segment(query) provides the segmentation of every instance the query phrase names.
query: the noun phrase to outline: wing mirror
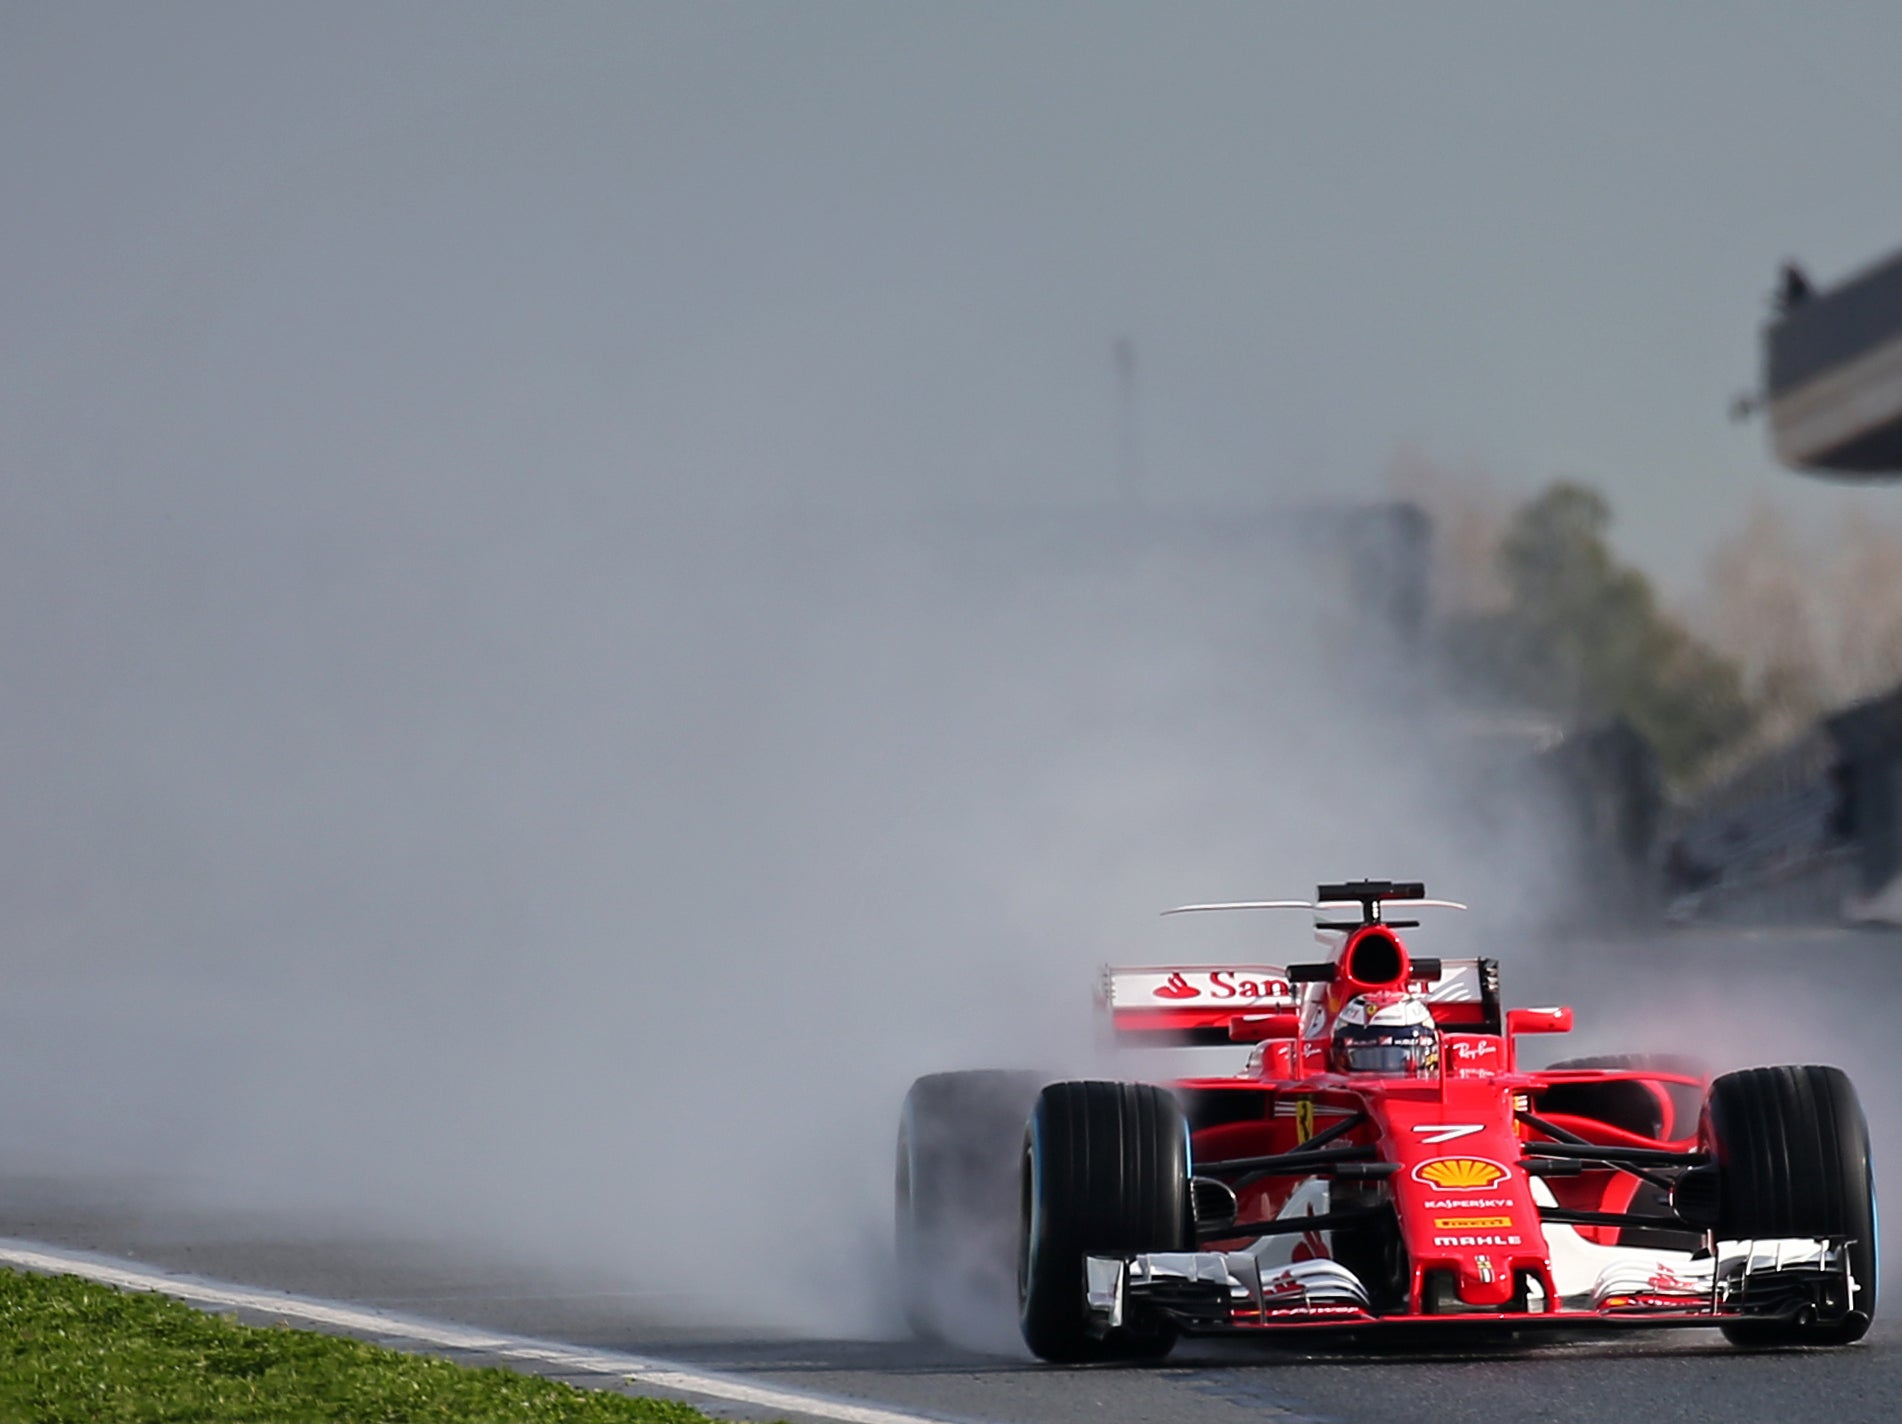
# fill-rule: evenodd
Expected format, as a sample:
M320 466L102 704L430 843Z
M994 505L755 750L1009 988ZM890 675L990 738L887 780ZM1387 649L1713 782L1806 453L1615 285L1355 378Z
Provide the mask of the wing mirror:
M1565 1033L1573 1029L1573 1013L1571 1007L1544 1007L1540 1008L1515 1008L1507 1011L1505 1029L1509 1036L1533 1033Z
M1229 1025L1230 1041L1250 1043L1268 1039L1291 1038L1298 1034L1299 1016L1294 1010L1264 1014L1242 1015L1231 1018Z

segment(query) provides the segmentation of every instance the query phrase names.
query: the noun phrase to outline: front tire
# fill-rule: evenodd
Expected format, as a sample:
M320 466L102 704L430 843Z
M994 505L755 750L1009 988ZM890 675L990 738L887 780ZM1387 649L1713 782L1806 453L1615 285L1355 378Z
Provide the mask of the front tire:
M1019 1270L1020 1325L1025 1343L1037 1357L1057 1363L1161 1357L1175 1344L1176 1328L1162 1317L1131 1322L1100 1337L1091 1331L1087 1315L1085 1257L1185 1251L1193 1246L1187 1121L1175 1096L1157 1086L1084 1080L1045 1087L1030 1117L1024 1145Z
M1867 1124L1853 1085L1842 1070L1825 1066L1785 1066L1737 1071L1713 1080L1705 1111L1706 1136L1718 1160L1718 1237L1722 1239L1820 1238L1845 1239L1851 1288L1839 1313L1810 1322L1736 1322L1722 1327L1731 1342L1749 1346L1844 1345L1862 1338L1874 1319L1878 1288L1877 1216Z

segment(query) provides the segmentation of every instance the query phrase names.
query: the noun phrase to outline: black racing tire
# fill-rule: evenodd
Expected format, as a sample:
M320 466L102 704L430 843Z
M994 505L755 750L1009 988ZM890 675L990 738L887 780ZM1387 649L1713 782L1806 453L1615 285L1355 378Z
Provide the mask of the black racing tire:
M1705 1135L1717 1161L1717 1235L1719 1239L1846 1238L1852 1290L1841 1314L1812 1322L1738 1322L1722 1326L1731 1342L1746 1346L1844 1345L1862 1338L1874 1320L1878 1291L1877 1215L1868 1129L1855 1089L1845 1072L1830 1066L1781 1066L1735 1071L1713 1080L1705 1109Z
M1180 1104L1169 1091L1152 1085L1080 1080L1045 1086L1031 1114L1023 1148L1018 1289L1021 1335L1034 1356L1051 1362L1075 1362L1158 1358L1169 1352L1177 1336L1174 1324L1159 1315L1132 1322L1099 1338L1088 1329L1085 1256L1187 1251L1193 1244L1188 1125Z
M1700 1088L1671 1081L1659 1084L1666 1102L1653 1111L1655 1096L1627 1081L1597 1087L1585 1085L1553 1087L1539 1097L1544 1108L1585 1115L1639 1134L1664 1139L1685 1139L1696 1133L1704 1097ZM1666 1053L1628 1053L1571 1058L1552 1063L1547 1070L1595 1069L1689 1076L1707 1082L1711 1077L1711 1067L1698 1056Z
M1013 1309L1019 1164L1027 1117L1047 1077L1032 1071L976 1070L925 1075L912 1084L904 1102L898 1131L894 1187L894 1239L905 1320L915 1336L932 1341L944 1340L952 1323L988 1318L1007 1325Z

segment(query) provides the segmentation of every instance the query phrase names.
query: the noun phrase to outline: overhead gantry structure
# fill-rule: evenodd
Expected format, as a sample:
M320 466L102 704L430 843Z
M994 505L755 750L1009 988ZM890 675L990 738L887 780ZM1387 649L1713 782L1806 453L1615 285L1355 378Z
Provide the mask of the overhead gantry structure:
M1797 471L1852 480L1902 477L1902 250L1830 288L1815 289L1795 263L1784 263L1774 316L1764 329L1764 376L1761 396L1747 404L1766 413L1774 455L1781 463Z

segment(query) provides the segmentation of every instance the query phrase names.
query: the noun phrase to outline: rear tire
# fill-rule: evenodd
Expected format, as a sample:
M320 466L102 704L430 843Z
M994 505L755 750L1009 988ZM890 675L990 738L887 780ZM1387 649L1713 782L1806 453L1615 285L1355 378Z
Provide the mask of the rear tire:
M915 1337L942 1341L951 1322L989 1319L1008 1325L1012 1307L1019 1162L1027 1117L1046 1076L1024 1071L978 1070L927 1075L914 1082L905 1099L898 1132L894 1189L894 1236L905 1319Z
M1100 1338L1090 1331L1086 1303L1085 1256L1187 1251L1193 1245L1188 1130L1181 1106L1167 1090L1148 1085L1081 1080L1047 1086L1037 1100L1024 1141L1018 1289L1022 1336L1033 1354L1048 1361L1075 1362L1163 1357L1177 1337L1175 1326L1162 1316L1131 1322Z
M1706 1133L1717 1160L1718 1216L1716 1232L1719 1239L1845 1238L1852 1288L1841 1314L1813 1323L1744 1321L1722 1326L1731 1342L1749 1346L1842 1345L1861 1339L1873 1321L1878 1293L1877 1219L1868 1130L1853 1084L1839 1068L1823 1066L1786 1066L1735 1071L1712 1082L1705 1112Z

